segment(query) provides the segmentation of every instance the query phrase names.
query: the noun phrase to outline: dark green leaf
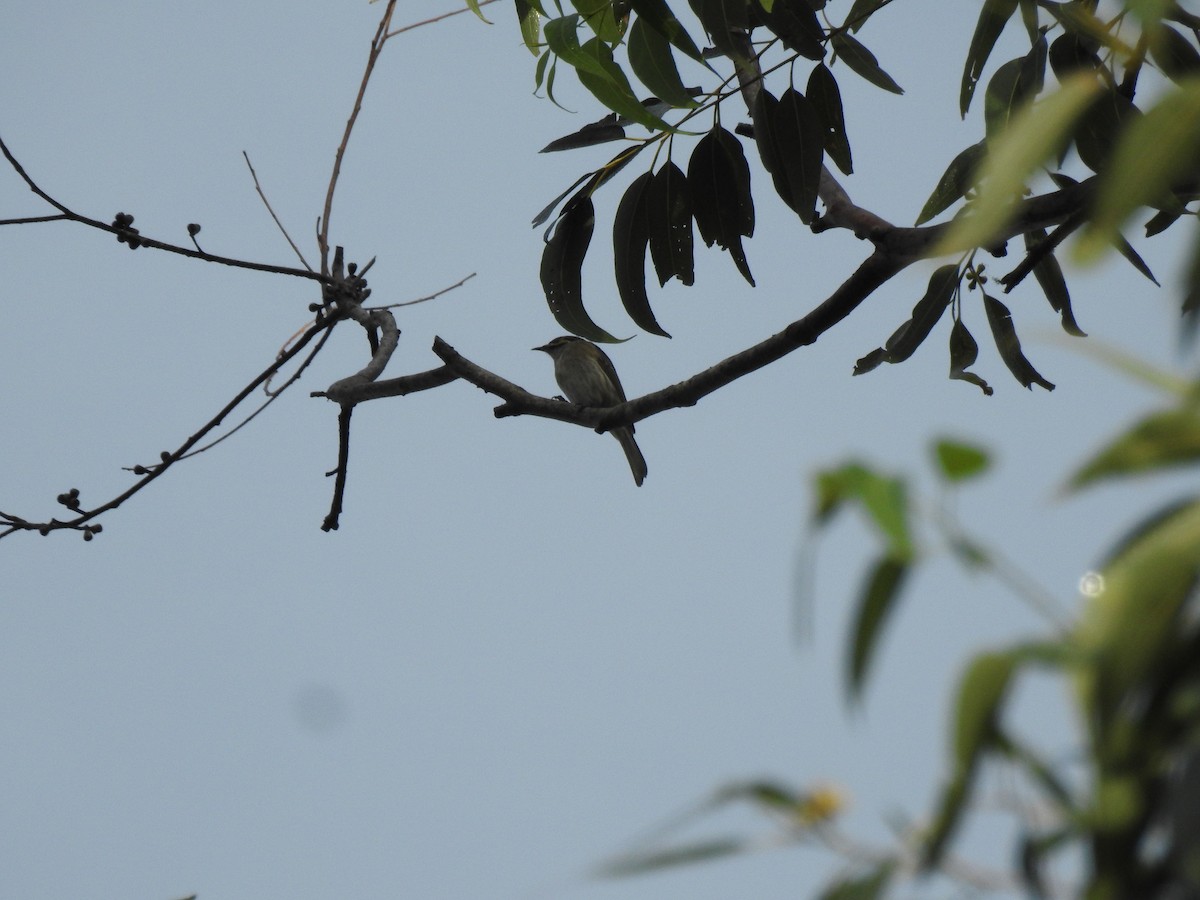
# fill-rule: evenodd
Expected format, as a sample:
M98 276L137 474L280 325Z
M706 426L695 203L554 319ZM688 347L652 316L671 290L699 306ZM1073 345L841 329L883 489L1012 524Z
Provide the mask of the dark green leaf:
M963 380L978 386L986 396L992 396L993 390L986 381L976 374L967 371L976 361L978 354L978 345L961 319L956 319L950 335L950 380Z
M817 112L823 130L825 151L843 173L848 175L853 173L851 150L845 125L840 91L833 75L824 64L819 64L811 71L806 90L807 97Z
M850 646L848 654L847 689L851 700L860 700L884 626L898 598L909 568L909 561L886 554L875 561L861 592L850 633Z
M633 321L645 331L670 338L657 322L649 303L645 282L645 257L649 239L649 218L648 213L649 189L653 176L652 172L646 172L635 178L625 193L615 213L613 227L615 279L623 305Z
M1074 319L1069 292L1061 267L1052 252L1043 255L1034 266L1033 273L1053 309L1059 313L1064 331L1074 336L1086 336ZM1048 238L1044 229L1035 229L1025 233L1024 240L1027 250L1032 252Z
M607 878L626 877L684 865L690 865L740 853L750 848L748 842L738 838L708 840L663 850L629 854L600 867L596 872L597 877Z
M1072 476L1067 485L1068 490L1075 490L1100 480L1130 476L1196 462L1200 457L1200 411L1190 405L1179 408L1155 413L1141 420L1094 456Z
M730 58L740 57L740 48L731 40L731 34L736 31L746 31L750 28L749 0L689 0L689 3L715 47Z
M697 143L690 158L687 179L691 188L694 216L702 238L709 247L715 243L729 251L742 274L750 284L754 284L741 244L741 237L752 235L754 228L754 211L750 188L750 173L739 140L718 124Z
M576 132L554 140L541 149L541 153L555 152L592 146L625 138L625 130L619 123L619 118L616 113L610 113L598 121L586 124Z
M861 43L846 32L833 32L830 39L837 56L854 72L878 87L896 94L904 94L903 89L880 67L874 54Z
M608 108L652 130L670 131L671 127L659 117L654 115L635 96L624 73L613 59L610 47L598 38L591 38L581 49L576 58L590 58L595 63L581 67L576 65L576 72L581 84ZM596 66L602 72L597 75Z
M825 54L824 40L825 33L812 7L804 0L774 0L768 13L763 3L766 22L770 30L779 37L785 47L796 52L809 59L820 60Z
M883 347L879 347L869 353L857 361L853 370L852 375L861 375L873 370L885 361L888 352Z
M886 362L899 363L908 359L928 336L955 296L959 281L957 264L949 264L940 267L932 273L924 296L913 308L911 318L897 329L885 344Z
M877 900L885 896L885 891L898 862L894 860L884 860L876 865L868 874L839 880L827 887L815 900Z
M855 0L848 14L843 27L849 26L853 32L857 33L873 13L883 6L889 0Z
M1065 32L1051 43L1048 56L1051 69L1060 82L1077 70L1082 69L1097 71L1101 68L1102 62L1096 51L1097 47L1096 43L1074 32Z
M947 168L934 191L923 207L915 224L920 225L935 217L966 195L973 184L976 172L980 163L986 154L986 141L982 141L968 147L957 155Z
M637 18L628 32L627 49L630 65L635 75L656 97L676 107L691 108L697 106L680 79L668 40L643 19Z
M756 94L752 111L753 135L764 167L771 176L778 195L791 207L794 201L791 195L791 188L786 177L785 166L780 145L774 130L777 116L778 99L764 86Z
M1110 89L1091 105L1078 122L1074 133L1076 149L1083 163L1095 172L1103 172L1123 126L1127 127L1140 113L1129 100L1115 89Z
M1005 26L1017 8L1018 0L985 0L971 42L965 64L960 90L960 113L964 118L969 108L973 94L994 46Z
M1183 213L1181 208L1168 209L1161 210L1145 223L1145 233L1146 237L1152 237L1164 231L1172 225L1180 218Z
M822 124L814 107L801 93L789 87L773 110L772 135L777 144L782 171L772 173L775 178L785 178L788 186L787 195L781 194L804 223L810 224L817 218L815 209L824 156Z
M589 245L594 225L594 209L590 196L576 195L568 204L544 250L540 270L541 282L550 310L559 324L571 332L591 340L614 341L613 337L594 323L584 309L581 296L581 266Z
M1039 25L1039 16L1037 4L1037 0L1019 0L1020 11L1031 45L1035 44L1039 38L1044 35Z
M934 446L934 452L940 475L949 482L959 482L980 475L990 467L990 457L987 451L976 446L946 439L939 439Z
M1022 105L1042 90L1046 58L1046 43L1042 38L1025 57L1009 61L999 67L989 82L985 95L984 113L987 137L993 138L1005 128Z
M694 281L692 219L693 213L687 176L674 162L668 161L655 175L650 188L649 208L650 244L651 257L661 286L674 275L683 285L692 285Z
M1008 308L1001 302L984 292L983 298L988 321L999 352L1006 365L1017 380L1028 389L1035 383L1047 390L1053 390L1055 386L1046 380L1036 371L1023 354Z
M699 62L703 62L702 53L670 9L664 0L630 0L630 4L637 15L669 41L674 46L686 55Z
M1163 72L1172 80L1179 81L1200 70L1200 54L1189 40L1172 27L1163 24L1156 32L1155 39L1151 41L1150 48L1151 57Z
M925 871L935 870L940 864L947 846L960 821L973 787L974 770L964 772L959 770L942 792L939 801L937 810L927 834L921 856L921 868Z
M1129 242L1122 235L1118 234L1112 242L1118 252L1141 274L1157 286L1162 287L1146 263Z

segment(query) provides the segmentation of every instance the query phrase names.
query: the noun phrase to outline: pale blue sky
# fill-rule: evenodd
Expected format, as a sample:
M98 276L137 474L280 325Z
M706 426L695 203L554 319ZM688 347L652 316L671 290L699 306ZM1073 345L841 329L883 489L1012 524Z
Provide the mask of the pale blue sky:
M959 511L1070 605L1078 581L1109 541L1171 486L1107 488L1065 503L1053 496L1073 464L1155 398L1060 346L1036 340L1058 321L1032 284L1009 300L1032 361L1059 389L1026 393L986 344L982 310L969 310L995 397L946 379L945 322L912 361L851 379L853 362L886 339L923 291L932 263L913 267L817 344L702 401L638 426L650 477L635 489L615 441L542 419L493 419L494 400L465 384L358 408L342 530L321 533L336 456L335 407L308 395L361 366L365 341L346 326L299 387L238 436L177 470L105 520L101 538L19 536L0 542L0 900L165 900L196 892L203 900L521 898L713 900L804 896L838 868L827 853L793 849L620 882L586 882L588 867L727 781L761 776L838 784L852 799L846 829L882 842L890 813L927 814L944 758L944 712L957 668L973 649L1031 633L1041 623L1001 590L939 562L915 581L883 649L867 704L853 716L841 704L845 616L874 538L849 519L820 547L812 638L795 640L795 588L812 472L854 454L899 470L922 470L932 434L967 436L997 450L997 477L963 492ZM241 153L247 150L278 212L308 254L332 159L381 4L225 3L18 4L0 31L0 134L42 187L80 212L103 219L127 210L146 234L183 243L194 220L207 251L284 264L294 261L254 193ZM431 368L433 335L529 390L556 394L548 359L528 350L560 332L540 296L535 212L611 148L541 156L536 150L601 113L562 73L559 98L574 116L533 95L533 59L519 42L510 4L496 4L492 28L466 15L398 38L384 51L348 156L333 218L333 238L360 262L374 255L373 302L403 302L478 272L460 291L398 313L403 336L389 375ZM80 226L50 224L2 230L5 460L0 509L32 517L54 514L54 494L77 485L87 506L122 490L130 467L180 443L262 367L307 318L312 285L124 247ZM857 170L844 184L858 202L899 224L910 224L950 158L982 133L978 111L958 120L957 79L978 5L912 0L884 11L860 35L908 93L894 98L838 67ZM812 236L776 198L751 152L760 224L746 250L759 286L751 291L723 253L698 253L696 287L650 292L670 342L644 334L610 351L632 396L675 382L776 331L823 299L868 252L846 232ZM1078 321L1088 333L1168 365L1173 361L1179 237L1138 245L1167 287L1159 291L1118 260L1072 278ZM607 226L619 193L598 196L598 228L583 284L593 317L612 332L633 334L612 289ZM1025 696L1026 730L1051 747L1070 748L1054 691ZM8 173L0 174L0 217L48 212ZM1009 863L992 831L962 848L987 863ZM453 8L431 0L400 4L398 25ZM765 827L750 815L730 814L702 834Z

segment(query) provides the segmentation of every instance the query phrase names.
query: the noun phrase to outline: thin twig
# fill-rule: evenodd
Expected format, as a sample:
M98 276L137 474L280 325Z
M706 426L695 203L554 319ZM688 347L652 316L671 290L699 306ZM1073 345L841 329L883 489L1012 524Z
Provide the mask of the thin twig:
M396 4L396 0L389 1L372 41L364 73L349 117L341 141L338 146L323 208L318 235L318 244L321 256L321 270L324 275L329 275L328 245L329 228L333 199L343 160L351 134L362 106L363 99L376 62L388 37L387 32Z
M381 307L373 307L377 309L392 309L414 305L432 300L459 287L478 274L473 272L451 285L441 289L429 295L408 301L400 302Z
M138 233L137 239L140 246L164 251L233 267L305 278L319 281L323 278L315 272L215 255L198 250L168 243ZM0 151L15 171L35 194L62 213L61 217L118 236L127 234L126 229L85 216L75 212L45 192L28 174L1 138ZM48 218L36 221L50 221L54 219Z
M385 35L385 39L393 37L407 31L435 23L443 20L472 10L467 5L463 7L414 23L399 28ZM482 0L477 4L480 8L497 1L495 0Z
M262 188L254 168L246 151L243 150L243 155L253 179L256 191L264 204L275 223L301 262L307 270L313 271L311 266L304 257L273 209Z

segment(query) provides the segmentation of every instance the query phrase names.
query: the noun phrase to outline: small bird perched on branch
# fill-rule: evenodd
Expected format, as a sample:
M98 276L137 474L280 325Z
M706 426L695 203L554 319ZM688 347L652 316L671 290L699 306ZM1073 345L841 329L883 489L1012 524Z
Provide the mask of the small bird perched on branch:
M533 349L547 353L553 360L556 381L568 400L581 407L606 408L626 402L626 397L615 368L607 355L593 343L578 337L565 335L555 338L545 345ZM641 486L649 469L633 436L634 429L631 425L614 428L610 432L622 446L637 485Z

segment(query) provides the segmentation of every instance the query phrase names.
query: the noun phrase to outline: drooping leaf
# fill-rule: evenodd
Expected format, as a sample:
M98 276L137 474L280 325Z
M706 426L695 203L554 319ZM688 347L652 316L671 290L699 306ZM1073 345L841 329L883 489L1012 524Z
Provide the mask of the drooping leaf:
M939 475L949 482L960 482L977 476L985 472L990 466L990 456L987 451L977 446L943 438L936 441L933 448Z
M950 781L940 794L938 806L926 835L921 855L921 868L925 871L935 870L940 864L948 844L957 828L970 797L975 772L971 770L966 772L956 771Z
M772 173L776 178L783 177L788 184L788 196L781 194L804 223L809 224L816 218L815 209L824 155L823 128L814 106L799 92L789 86L773 110L771 131L778 148L782 171Z
M754 229L754 210L750 187L750 172L739 141L721 125L717 125L697 143L690 158L687 177L691 190L694 216L702 238L709 247L715 243L729 251L739 270L750 284L754 284L740 239L751 236Z
M822 127L825 151L843 173L848 175L853 173L851 150L846 130L840 91L833 73L822 63L813 68L806 87L806 95L816 111Z
M951 162L941 177L937 186L923 207L915 223L919 226L932 219L965 196L974 183L977 170L986 153L987 146L986 141L981 141L962 150Z
M1074 32L1064 32L1051 43L1048 54L1050 66L1059 81L1064 81L1078 70L1097 71L1102 67L1102 61L1096 51L1096 43Z
M584 183L584 188L578 193L582 196L591 196L601 186L621 171L637 154L640 148L635 146L623 150L598 169L581 176L569 187L543 208L532 221L532 226L536 228L547 221L560 202L580 185Z
M1150 43L1150 56L1166 76L1178 82L1189 79L1200 71L1200 54L1190 41L1171 26L1163 25L1157 29Z
M985 292L983 298L988 321L1001 357L1016 379L1025 387L1029 389L1035 383L1049 391L1054 389L1054 385L1045 379L1037 372L1024 355L1008 308L1000 301Z
M1076 149L1082 162L1096 173L1104 172L1122 131L1136 118L1140 118L1140 113L1130 100L1113 87L1101 93L1080 118L1074 134Z
M614 215L613 230L615 278L622 304L633 321L643 330L666 337L671 337L659 325L651 309L646 290L645 259L650 229L648 209L651 183L654 176L650 171L636 177L626 191Z
M537 56L541 53L540 36L540 26L541 14L538 8L527 0L515 0L516 11L523 42L533 55Z
M949 346L950 354L950 371L949 378L953 380L963 380L978 386L986 396L992 396L993 390L983 378L967 370L977 361L978 345L961 319L956 319L951 331Z
M847 655L846 687L851 700L860 700L885 624L897 601L910 567L909 561L884 554L872 566L859 597L850 632L850 645Z
M1198 170L1197 157L1200 152L1200 75L1186 80L1169 92L1145 115L1137 116L1119 138L1111 156L1111 165L1104 169L1091 221L1081 237L1078 253L1085 258L1093 258L1105 250L1129 215L1140 206L1166 204L1167 208L1178 207L1178 201L1171 196L1171 186L1182 180L1195 177ZM1085 149L1082 142L1079 146L1081 157ZM1108 157L1101 153L1099 163Z
M954 298L960 281L957 264L947 264L936 269L931 275L925 294L913 308L911 318L897 329L885 344L886 362L899 363L908 359L928 336Z
M1041 37L1026 56L1003 63L989 81L985 94L984 116L987 136L993 138L1004 130L1021 107L1041 92L1044 82L1047 47L1045 40Z
M1083 337L1087 335L1079 327L1074 317L1068 288L1060 265L1051 251L1042 255L1034 267L1033 274L1053 309L1059 313L1063 329L1070 335ZM1045 229L1034 229L1025 233L1024 240L1027 251L1037 252L1037 248L1048 239Z
M766 22L771 31L779 37L784 46L811 60L821 60L825 55L824 39L825 33L812 7L804 0L773 0L768 10L767 4L759 0L764 9Z
M694 60L704 62L701 51L668 6L665 0L630 0L630 4L639 19L643 20L667 39L669 43Z
M1157 286L1161 286L1146 263L1124 236L1118 233L1112 242L1118 253L1126 259L1141 274Z
M580 148L623 139L625 135L624 127L619 124L620 120L616 113L610 113L599 120L586 124L577 131L554 140L541 149L540 153L556 152Z
M985 0L969 48L964 68L960 90L960 114L964 119L969 108L973 94L994 46L1005 26L1017 8L1018 0Z
M479 1L480 0L466 0L468 8L482 21L487 24L493 24L483 15Z
M753 134L763 166L771 176L777 193L790 208L794 203L791 186L787 178L786 167L780 142L775 132L777 117L778 100L764 85L756 94L752 110Z
M749 0L689 0L689 4L716 48L729 57L735 59L741 57L741 50L731 39L732 33L748 31L750 25Z
M860 42L845 31L835 31L829 39L838 57L853 71L869 82L887 91L898 94L904 94L903 89L882 69L873 53Z
M668 161L654 176L650 186L649 205L650 248L652 261L662 287L673 275L684 285L693 285L694 278L692 221L693 210L687 176L673 161Z
M1183 214L1182 206L1174 208L1161 210L1154 214L1145 224L1145 236L1149 238L1163 232L1177 221Z
M1138 422L1088 460L1068 481L1067 489L1073 491L1101 480L1131 476L1196 462L1200 457L1200 410L1190 405L1150 414Z
M1060 148L1077 120L1100 89L1099 82L1089 73L1080 73L1061 85L1059 90L1038 103L1024 106L1001 135L989 143L989 149L980 167L978 178L979 190L966 215L959 216L950 226L937 245L935 255L955 253L989 243L1012 217L1014 208L1031 173Z
M595 66L575 67L581 84L608 108L652 130L671 131L671 126L655 115L635 96L624 73L614 60L609 46L598 38L591 38L581 49L581 55L595 61ZM597 75L596 67L602 71Z
M568 204L544 249L540 270L541 282L550 310L559 324L574 334L596 341L614 341L613 337L593 322L583 306L581 294L581 267L594 229L594 206L589 196L577 195Z
M668 40L644 19L637 18L630 29L627 44L628 56L632 70L641 82L658 98L676 107L692 108L697 105L681 81Z

